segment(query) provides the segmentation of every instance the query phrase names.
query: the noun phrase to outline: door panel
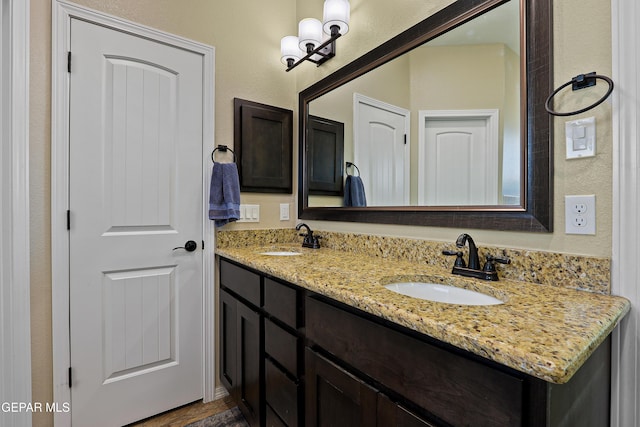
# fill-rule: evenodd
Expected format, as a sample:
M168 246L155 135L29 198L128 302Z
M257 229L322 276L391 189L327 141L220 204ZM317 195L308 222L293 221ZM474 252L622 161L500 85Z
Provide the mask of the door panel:
M500 178L499 157L499 135L497 131L498 112L479 110L477 111L449 111L439 117L437 112L420 111L418 199L418 205L439 206L494 205L499 203L499 182Z
M201 241L203 224L202 183L202 81L203 60L202 55L77 19L71 19L72 70L70 75L69 208L71 213L70 242L70 325L72 384L72 421L74 425L122 425L203 398L202 349L202 252L177 249L188 240Z
M104 354L106 382L110 382L132 373L139 373L146 368L163 363L172 363L175 359L175 336L171 331L172 319L176 316L175 268L170 267L118 272L111 272L104 275L103 288L104 295L105 339Z
M105 86L104 91L112 96L105 97L105 148L106 196L112 199L105 205L111 209L111 226L145 226L168 227L172 216L171 192L165 190L175 188L175 174L172 168L173 145L176 137L177 118L175 112L176 105L178 76L157 64L144 64L133 59L105 58L104 63Z
M409 161L409 146L406 142L409 138L409 111L361 96L356 96L354 116L355 120L354 157L354 163L358 166L365 189L366 198L369 206L401 206L409 203L410 168Z

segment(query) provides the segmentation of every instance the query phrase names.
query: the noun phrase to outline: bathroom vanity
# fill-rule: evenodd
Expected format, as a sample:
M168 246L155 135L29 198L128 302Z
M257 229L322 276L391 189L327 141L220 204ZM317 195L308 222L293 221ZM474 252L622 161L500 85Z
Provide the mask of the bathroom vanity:
M262 255L275 249L252 246L218 249L220 280L220 378L251 425L286 426L334 426L338 425L389 426L520 426L607 425L609 417L610 351L609 334L630 308L627 299L507 280L485 284L474 279L460 278L415 262L377 258L330 249L310 249L279 245L277 255ZM396 294L384 288L384 282L417 277L437 280L491 294L505 303L491 306L468 306L437 303ZM300 254L291 256L281 254L289 250Z

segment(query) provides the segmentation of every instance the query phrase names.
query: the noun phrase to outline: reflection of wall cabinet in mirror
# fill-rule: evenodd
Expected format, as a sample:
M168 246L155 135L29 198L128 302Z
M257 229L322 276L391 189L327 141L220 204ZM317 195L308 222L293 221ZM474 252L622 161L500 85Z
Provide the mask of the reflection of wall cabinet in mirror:
M240 181L241 191L252 192L281 193L292 193L292 179L293 111L245 100L234 98L234 147L237 158Z
M307 146L308 182L309 194L314 195L343 196L344 148L344 124L336 121L315 116L310 116L308 121Z
M366 209L338 207L329 199L309 198L313 194L307 175L300 175L306 180L299 190L300 218L309 219L552 232L552 149L550 116L544 111L544 101L551 90L551 10L551 0L458 0L320 81L300 93L300 135L301 153L308 144L310 116L320 115L345 123L345 159L354 158L355 118L351 100L358 94L407 110L412 118L407 144L411 159L407 169L407 198L392 205L371 203ZM317 159L301 156L300 172L308 171ZM375 190L370 189L367 198L376 201ZM457 127L451 131L454 120Z

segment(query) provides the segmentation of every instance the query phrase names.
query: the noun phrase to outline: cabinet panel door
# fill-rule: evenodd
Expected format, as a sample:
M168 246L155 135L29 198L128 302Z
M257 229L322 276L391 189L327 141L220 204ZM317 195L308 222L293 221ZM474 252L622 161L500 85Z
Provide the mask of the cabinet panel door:
M244 304L237 302L237 335L236 348L237 355L238 371L237 378L239 389L239 407L250 425L255 426L259 425L261 418L260 407L260 391L261 363L263 355L261 353L261 334L260 315Z
M436 427L436 424L432 424L412 413L400 405L392 401L386 396L380 393L378 393L377 408L378 425L381 427Z
M288 427L283 422L275 413L271 407L267 404L265 407L265 415L266 427Z
M309 296L306 300L306 337L348 365L395 391L439 418L452 425L480 425L488 427L522 426L523 422L523 380L504 372L435 345L423 341Z
M337 427L376 426L376 400L377 391L366 384L345 370L331 362L312 350L305 348L306 396L306 427Z
M219 316L220 334L220 344L221 346L219 364L220 364L220 379L223 385L235 400L237 400L236 391L237 393L237 364L236 347L237 334L236 330L237 322L237 315L236 310L237 300L227 292L221 289L219 294L220 302Z
M265 401L283 421L290 427L298 427L298 394L298 385L284 374L280 369L273 364L270 360L265 359Z

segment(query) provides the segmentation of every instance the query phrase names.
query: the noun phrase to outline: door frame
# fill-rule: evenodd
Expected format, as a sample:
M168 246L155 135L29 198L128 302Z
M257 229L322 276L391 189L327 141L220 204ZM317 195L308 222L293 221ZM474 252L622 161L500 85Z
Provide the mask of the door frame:
M418 184L417 188L419 205L426 205L426 189L424 184L426 180L425 172L427 169L424 163L425 157L424 152L426 149L426 123L430 120L455 119L482 119L486 121L487 135L489 142L495 141L495 144L490 144L486 163L488 170L498 170L499 136L499 109L471 109L467 110L418 110ZM488 184L496 189L496 202L499 198L497 193L500 189L499 174L495 177L495 181Z
M638 265L640 250L638 243L640 236L640 220L636 210L640 208L640 197L638 193L640 178L638 170L640 163L640 150L637 145L640 140L640 109L637 102L640 97L640 43L636 27L640 14L640 9L635 2L611 0L612 36L612 62L613 80L617 83L612 98L613 164L613 228L611 285L613 294L626 297L631 301L632 309L612 333L611 427L621 427L640 424L640 407L636 404L640 398L640 343L640 269Z
M2 67L0 71L0 116L1 128L0 161L0 187L2 202L0 237L0 300L3 304L0 308L0 347L4 350L0 357L0 402L32 402L30 290L29 141L29 66L30 0L0 0L0 21L9 24L0 26L0 52ZM32 422L31 412L1 414L3 418L11 426L30 426Z
M74 4L65 0L52 0L52 67L51 174L52 302L53 370L54 402L61 404L71 401L71 391L69 387L68 370L70 363L69 296L69 240L67 226L67 211L69 204L69 74L67 70L67 54L70 44L70 24L73 17L190 51L203 56L203 151L202 155L203 185L203 200L207 200L208 184L211 178L211 163L209 155L214 146L214 47L190 40ZM215 242L214 227L203 208L203 236L204 240L202 297L203 305L203 368L204 380L203 401L208 402L223 394L223 390L215 390L215 320L214 267ZM58 412L54 416L55 426L71 426L71 413Z
M366 104L378 109L388 111L404 117L405 131L405 137L408 142L405 146L404 159L405 168L404 169L404 203L408 205L410 198L410 177L411 169L410 160L411 136L410 119L411 115L409 110L363 95L359 93L353 93L353 121L352 125L353 131L353 139L354 161L357 165L362 157L362 147L359 143L360 139L359 131L360 113L359 105Z

